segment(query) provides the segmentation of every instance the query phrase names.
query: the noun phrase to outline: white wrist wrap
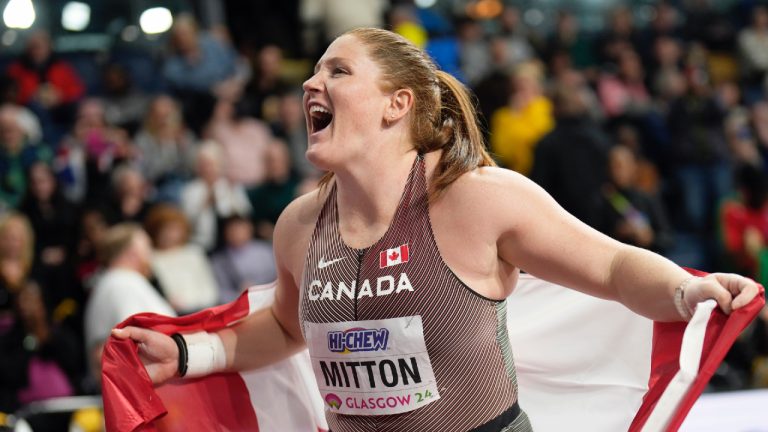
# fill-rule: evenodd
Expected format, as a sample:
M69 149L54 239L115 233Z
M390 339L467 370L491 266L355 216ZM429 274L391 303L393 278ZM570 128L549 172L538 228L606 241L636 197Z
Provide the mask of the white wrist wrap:
M216 333L198 332L197 333L183 334L187 347L188 353L186 377L198 377L221 371L226 367L226 352L221 338Z

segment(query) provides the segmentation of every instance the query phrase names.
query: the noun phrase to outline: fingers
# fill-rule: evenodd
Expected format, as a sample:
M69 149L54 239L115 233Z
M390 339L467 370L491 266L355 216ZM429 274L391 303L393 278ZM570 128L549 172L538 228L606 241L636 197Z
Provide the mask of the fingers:
M118 329L116 328L112 330L112 335L120 339L127 339L129 338L137 342L142 343L147 341L151 333L148 330L136 327L129 326L122 329Z
M720 307L726 314L730 314L732 310L736 310L750 303L759 291L757 284L753 281L747 278L734 274L715 273L708 276L701 280L700 295L704 296L696 301L700 301L707 298L711 298L715 299Z
M733 309L738 309L745 306L750 303L759 291L758 287L756 283L749 281L752 283L747 284L741 291L734 299L732 303Z

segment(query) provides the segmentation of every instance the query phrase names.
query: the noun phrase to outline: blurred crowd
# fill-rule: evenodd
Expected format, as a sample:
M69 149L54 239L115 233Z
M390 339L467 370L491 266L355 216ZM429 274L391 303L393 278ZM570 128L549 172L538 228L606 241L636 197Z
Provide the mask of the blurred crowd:
M725 13L709 0L654 3L649 21L639 20L630 7L617 6L607 14L601 31L583 31L578 15L560 10L546 29L526 26L522 11L507 5L498 15L485 18L421 9L404 0L304 1L300 22L274 24L275 43L242 43L243 17L230 18L230 26L200 27L192 15L176 16L162 58L151 64L150 80L138 78L133 56L100 56L98 75L86 74L71 57L55 51L50 34L38 29L27 34L24 51L0 69L0 353L0 412L11 413L33 400L99 392L99 355L111 327L140 310L181 315L233 300L244 288L276 279L270 239L278 215L293 198L314 188L321 174L305 160L306 138L301 83L333 36L358 25L390 28L427 50L441 68L454 74L475 92L489 147L500 165L529 176L579 219L616 239L664 254L678 263L704 270L735 271L765 283L768 276L768 5L742 0ZM768 340L763 320L746 332L712 382L716 390L768 386ZM295 37L280 38L289 28Z

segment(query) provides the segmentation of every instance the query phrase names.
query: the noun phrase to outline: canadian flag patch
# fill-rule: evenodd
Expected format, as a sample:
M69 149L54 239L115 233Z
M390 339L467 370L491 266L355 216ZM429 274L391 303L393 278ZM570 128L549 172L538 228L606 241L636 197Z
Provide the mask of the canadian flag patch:
M380 253L380 268L384 268L408 262L409 258L409 244L405 244L400 246L382 251Z

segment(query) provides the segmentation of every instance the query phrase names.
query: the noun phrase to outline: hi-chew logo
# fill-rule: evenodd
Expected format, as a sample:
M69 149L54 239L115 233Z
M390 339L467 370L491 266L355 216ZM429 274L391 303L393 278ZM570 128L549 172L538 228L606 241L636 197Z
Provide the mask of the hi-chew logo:
M353 328L345 331L338 331L328 332L328 347L329 351L339 353L365 352L376 351L383 351L387 349L389 333L389 330L385 328L379 329L375 329Z
M380 253L380 269L393 266L404 263L409 261L409 244L405 244L400 246L382 251Z

